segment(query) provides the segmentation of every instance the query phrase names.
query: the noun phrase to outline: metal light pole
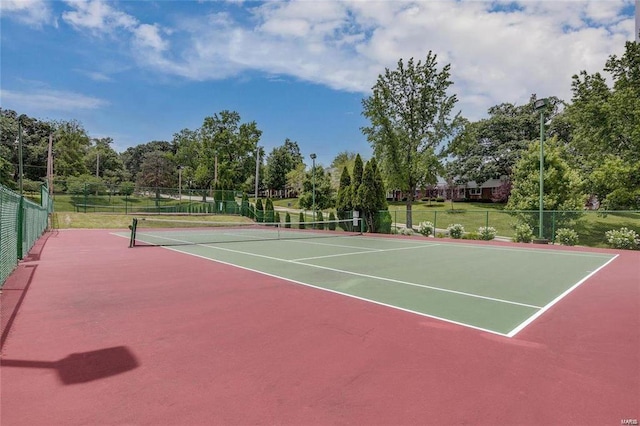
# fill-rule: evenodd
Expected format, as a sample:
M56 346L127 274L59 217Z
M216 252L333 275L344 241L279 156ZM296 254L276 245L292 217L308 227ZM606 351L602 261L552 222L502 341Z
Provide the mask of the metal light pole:
M548 99L544 98L536 101L534 105L535 110L540 112L540 148L539 171L539 230L538 237L541 241L544 239L543 230L543 211L544 207L543 203L544 187L544 110L548 103Z
M182 171L183 167L182 166L178 166L179 180L179 201L180 203L182 199L181 195L182 183Z
M214 182L217 190L218 178L218 152L216 149L214 152L215 156L214 163Z
M22 126L19 118L18 125L18 149L19 171L19 192L22 197L23 194L23 143Z
M309 155L312 160L312 216L314 223L315 221L316 216L315 207L315 163L316 155L317 154L313 153Z
M259 162L260 156L259 154L260 148L258 145L256 148L256 160L255 181L255 202L257 203L258 195L258 191L259 171Z

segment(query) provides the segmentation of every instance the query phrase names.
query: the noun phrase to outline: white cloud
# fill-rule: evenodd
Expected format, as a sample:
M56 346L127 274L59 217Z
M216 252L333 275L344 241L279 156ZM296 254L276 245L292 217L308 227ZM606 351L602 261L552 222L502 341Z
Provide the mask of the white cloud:
M138 23L137 19L123 12L117 10L112 7L106 2L99 0L91 0L89 1L67 1L67 4L76 10L67 11L62 14L63 20L77 29L87 29L97 33L109 33L122 28L131 30L136 27Z
M631 4L631 0L533 1L463 1L449 0L427 1L301 1L234 4L230 12L220 12L221 8L202 3L203 10L218 10L200 15L176 15L171 30L157 23L143 23L137 18L116 9L114 3L93 0L86 2L67 2L73 10L63 13L63 19L76 29L127 37L131 40L132 54L138 64L164 74L195 80L221 79L239 75L246 71L260 71L273 76L284 75L341 90L367 94L384 67L394 68L399 58L424 58L430 49L437 54L441 65L452 64L453 91L457 93L464 115L474 119L484 115L488 107L503 102L524 103L533 92L543 96L555 95L570 100L570 76L584 69L593 72L601 70L608 56L622 52L625 40L633 40L633 17L622 15L622 11Z
M142 48L150 48L156 51L164 51L167 47L167 42L161 38L159 27L157 25L141 24L133 30L135 42Z
M0 14L11 18L30 26L34 26L39 27L53 22L51 9L47 1L41 0L3 0L0 3Z
M109 104L101 99L73 92L47 89L41 89L25 92L12 91L1 89L0 94L3 103L3 107L7 107L15 110L30 111L34 110L41 111L76 112L80 110L91 110L100 108Z

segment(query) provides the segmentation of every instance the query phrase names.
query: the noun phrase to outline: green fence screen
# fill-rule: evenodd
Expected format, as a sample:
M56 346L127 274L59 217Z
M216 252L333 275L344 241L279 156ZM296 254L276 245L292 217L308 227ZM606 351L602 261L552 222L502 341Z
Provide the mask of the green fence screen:
M42 186L40 197L41 203L39 205L29 200L5 187L0 184L0 287L22 258L29 252L39 238L48 227L48 217L52 210L52 204L46 184Z

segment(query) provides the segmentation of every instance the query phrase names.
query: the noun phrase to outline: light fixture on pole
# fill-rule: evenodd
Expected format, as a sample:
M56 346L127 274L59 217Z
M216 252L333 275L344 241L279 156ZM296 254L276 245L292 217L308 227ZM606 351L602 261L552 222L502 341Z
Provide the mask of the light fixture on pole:
M315 163L316 155L317 154L313 153L309 155L312 160L312 219L315 223L316 212L315 211L316 208L315 205Z
M548 99L544 98L535 101L534 106L535 110L540 112L540 148L539 171L539 230L538 237L540 241L544 240L543 226L544 206L544 202L543 198L544 192L544 111L548 104Z

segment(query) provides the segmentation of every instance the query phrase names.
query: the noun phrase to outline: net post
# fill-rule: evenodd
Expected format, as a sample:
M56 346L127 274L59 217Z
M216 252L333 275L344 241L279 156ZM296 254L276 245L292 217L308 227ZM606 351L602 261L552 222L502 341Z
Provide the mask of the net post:
M137 218L133 218L132 224L129 227L131 231L130 237L130 241L129 248L131 248L135 246L135 242L137 223Z

